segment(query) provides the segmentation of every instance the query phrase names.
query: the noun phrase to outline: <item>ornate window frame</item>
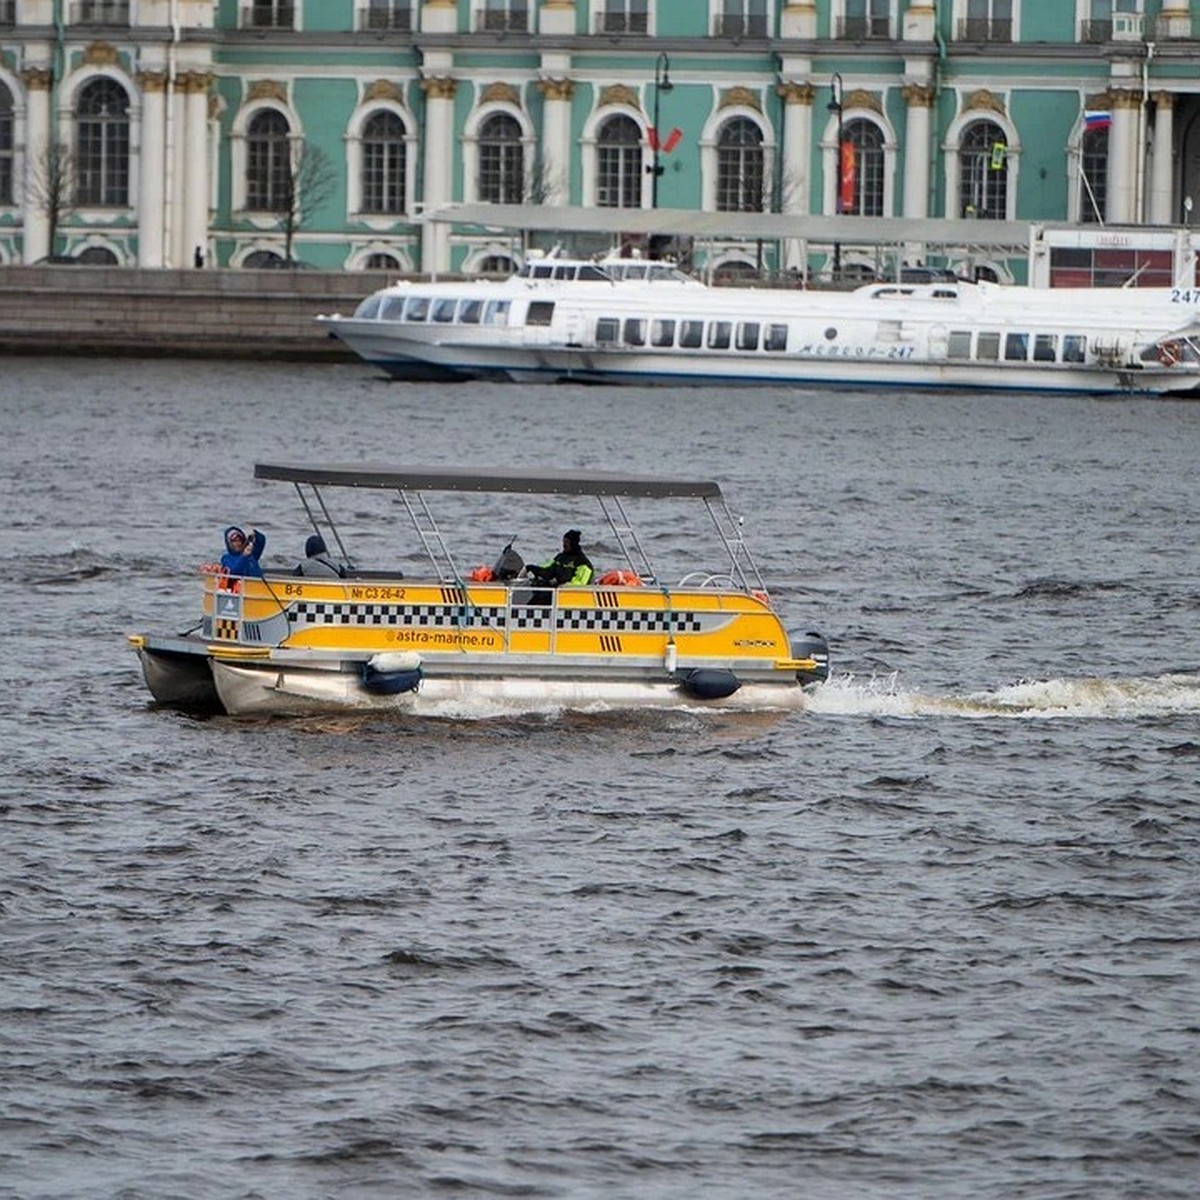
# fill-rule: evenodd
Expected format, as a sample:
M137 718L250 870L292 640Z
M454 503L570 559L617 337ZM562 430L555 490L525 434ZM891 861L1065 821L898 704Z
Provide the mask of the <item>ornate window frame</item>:
M651 180L648 170L647 137L648 119L633 94L619 98L605 98L606 88L597 88L597 104L585 122L580 140L581 160L581 188L582 202L585 206L598 207L599 166L598 161L598 132L604 123L615 116L625 116L633 120L642 133L640 208L649 208L651 195ZM617 85L624 91L629 91L622 85Z
M493 84L483 89L478 102L465 121L461 133L462 165L462 189L465 202L480 203L479 186L480 155L479 150L480 131L487 119L499 113L514 118L519 126L522 157L522 197L526 198L531 184L534 162L538 146L537 134L532 122L519 101L519 96L509 84Z
M712 110L703 128L699 143L701 179L701 210L713 212L717 211L719 164L719 137L722 128L735 119L744 118L756 125L762 134L763 172L763 212L774 211L775 179L778 149L774 128L757 107L746 103L734 103Z
M248 161L248 132L252 119L263 111L272 110L282 115L288 124L288 135L294 161L295 147L305 136L291 98L289 85L282 98L277 95L254 95L251 89L235 116L230 132L230 159L231 219L264 231L278 229L279 213L247 208L246 176Z
M621 0L590 0L589 5L587 30L598 36L620 37L625 36L652 37L656 35L656 16L657 0L647 0L647 27L644 33L631 27L620 29L607 29L604 22L611 2L621 4ZM624 0L627 14L628 0Z
M362 224L373 230L382 231L409 220L416 209L417 199L416 185L417 125L412 113L396 98L372 97L368 91L352 115L345 132L347 183L346 200L348 219ZM369 120L380 112L389 112L400 120L404 129L405 172L404 177L404 213L363 212L363 132Z
M0 86L6 90L10 99L11 134L10 161L11 194L7 201L0 198L0 211L15 212L21 205L24 194L25 120L25 92L20 82L0 65Z
M995 98L990 93L965 97L959 112L948 126L942 148L945 176L943 203L943 211L951 220L957 216L961 179L961 141L968 126L985 119L1001 128L1006 136L1005 160L1006 164L1005 213L993 219L1014 221L1018 191L1021 148L1017 131L1007 112L1006 97Z
M898 153L898 142L893 126L875 97L851 88L844 96L841 123L843 128L852 121L862 120L873 124L881 131L884 160L883 193L883 216L889 216L895 212ZM822 214L837 215L837 192L840 182L840 148L838 144L838 120L836 114L830 114L820 141L822 169Z
M80 94L90 84L100 79L109 79L124 88L128 101L129 143L127 203L122 206L73 205L72 210L76 229L80 225L103 225L123 221L136 220L141 176L140 152L142 121L141 91L123 70L108 64L89 64L81 67L65 81L58 97L58 143L76 153L78 133L77 108ZM61 229L60 233L69 237L67 229Z
M726 11L728 0L709 0L709 18L707 30L710 37L728 39L738 42L748 38L753 39L769 38L775 36L777 0L763 0L765 7L764 28L761 32L753 28L754 14L747 13L746 9L753 0L740 0L741 15L730 20Z

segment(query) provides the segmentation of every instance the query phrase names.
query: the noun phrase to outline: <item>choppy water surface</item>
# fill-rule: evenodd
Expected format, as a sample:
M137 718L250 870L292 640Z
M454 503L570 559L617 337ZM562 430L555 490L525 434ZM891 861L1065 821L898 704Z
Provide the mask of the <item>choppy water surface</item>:
M750 390L743 393L387 384L362 367L0 359L5 508L0 908L0 1197L536 1196L541 1197L1192 1197L1200 1170L1200 816L1200 664L1195 471L1200 405L1139 401ZM588 467L716 476L746 516L749 541L795 628L821 627L834 647L835 675L800 715L474 713L433 721L354 717L265 722L190 719L150 707L125 632L184 629L196 618L195 564L215 557L229 520L259 522L279 558L296 558L305 532L289 489L251 481L256 459ZM515 530L528 558L556 549L559 525L504 506L469 513L482 562ZM673 519L651 530L654 556L688 553L693 531Z

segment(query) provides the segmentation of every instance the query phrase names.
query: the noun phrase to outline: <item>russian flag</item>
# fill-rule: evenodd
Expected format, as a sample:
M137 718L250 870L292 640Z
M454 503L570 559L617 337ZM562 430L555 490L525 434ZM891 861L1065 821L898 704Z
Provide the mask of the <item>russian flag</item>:
M1110 111L1085 111L1084 116L1085 129L1089 131L1096 130L1106 130L1110 128L1112 120Z

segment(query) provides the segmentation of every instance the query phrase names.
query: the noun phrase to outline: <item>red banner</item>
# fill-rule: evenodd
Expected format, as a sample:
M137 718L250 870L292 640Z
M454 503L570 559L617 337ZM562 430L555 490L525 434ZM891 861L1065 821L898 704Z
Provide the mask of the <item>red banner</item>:
M682 131L677 127L673 127L665 141L660 141L657 129L650 126L647 130L647 139L649 147L655 151L660 150L664 153L670 153L679 143L682 137Z
M840 145L840 175L839 179L840 195L839 211L846 213L855 212L856 181L856 160L854 143L845 139Z

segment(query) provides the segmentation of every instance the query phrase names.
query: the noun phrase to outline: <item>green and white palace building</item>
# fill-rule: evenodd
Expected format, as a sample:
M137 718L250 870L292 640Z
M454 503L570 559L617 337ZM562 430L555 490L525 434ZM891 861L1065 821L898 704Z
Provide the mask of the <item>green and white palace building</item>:
M1200 0L0 0L0 264L33 263L53 253L141 268L264 265L286 255L282 218L294 180L311 191L294 230L293 258L323 269L474 272L502 268L514 245L501 229L420 219L449 204L534 204L544 207L710 212L1077 224L1094 229L1187 226L1200 199ZM725 264L753 261L753 250L731 238L709 250ZM69 193L55 209L46 184L69 163ZM294 166L303 158L325 166L324 178L306 178Z

